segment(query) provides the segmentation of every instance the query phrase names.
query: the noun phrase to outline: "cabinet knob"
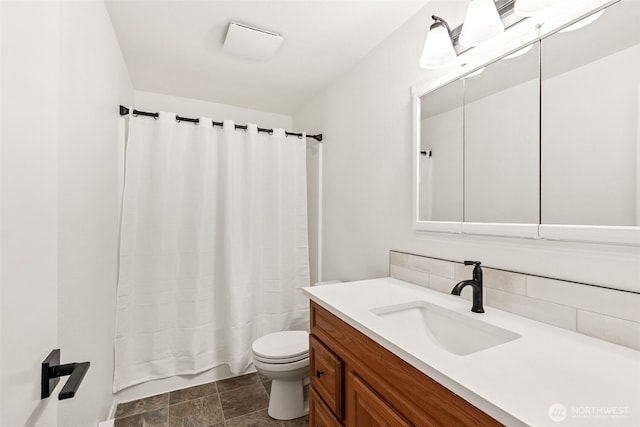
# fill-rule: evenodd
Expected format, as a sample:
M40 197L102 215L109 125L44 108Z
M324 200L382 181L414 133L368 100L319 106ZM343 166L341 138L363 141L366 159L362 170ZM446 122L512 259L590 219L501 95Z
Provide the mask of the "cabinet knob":
M315 374L317 378L321 378L324 373L323 371L318 370L317 369Z

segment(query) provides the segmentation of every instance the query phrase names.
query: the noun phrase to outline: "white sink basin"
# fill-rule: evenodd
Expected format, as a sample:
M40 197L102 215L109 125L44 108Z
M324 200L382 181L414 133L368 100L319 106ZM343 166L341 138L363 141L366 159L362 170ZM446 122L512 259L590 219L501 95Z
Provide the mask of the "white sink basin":
M456 355L466 355L509 342L521 337L521 335L504 329L424 301L414 301L397 305L374 308L370 311L392 323L398 328L416 330L416 340L426 340Z

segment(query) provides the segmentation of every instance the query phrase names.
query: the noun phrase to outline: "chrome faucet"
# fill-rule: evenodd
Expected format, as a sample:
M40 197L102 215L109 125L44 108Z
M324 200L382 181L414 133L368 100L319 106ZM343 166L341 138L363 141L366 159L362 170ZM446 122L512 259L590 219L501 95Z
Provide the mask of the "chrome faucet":
M451 294L459 296L464 288L468 285L472 287L473 293L473 303L471 311L478 313L484 313L483 304L483 280L482 276L481 263L480 261L464 261L464 265L475 265L472 276L473 276L472 280L465 280L460 282L455 285L451 292Z

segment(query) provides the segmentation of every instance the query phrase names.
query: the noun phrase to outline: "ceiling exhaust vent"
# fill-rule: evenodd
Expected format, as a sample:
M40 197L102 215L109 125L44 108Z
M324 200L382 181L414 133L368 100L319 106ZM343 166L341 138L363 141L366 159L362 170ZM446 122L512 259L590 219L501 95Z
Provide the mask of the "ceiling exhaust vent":
M229 53L249 59L261 61L267 60L273 57L281 46L283 39L281 35L267 31L242 24L232 22L229 26L227 34L224 42L223 49Z

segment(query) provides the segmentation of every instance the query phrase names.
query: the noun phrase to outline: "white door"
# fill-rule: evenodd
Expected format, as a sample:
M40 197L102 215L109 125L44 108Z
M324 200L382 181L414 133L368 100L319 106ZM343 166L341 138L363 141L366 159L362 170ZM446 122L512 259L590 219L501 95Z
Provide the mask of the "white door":
M0 426L57 426L57 398L40 400L40 363L57 344L57 284L58 170L59 50L59 3L52 2L0 1L1 80L0 127L0 399Z

